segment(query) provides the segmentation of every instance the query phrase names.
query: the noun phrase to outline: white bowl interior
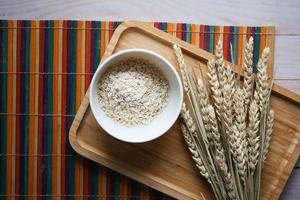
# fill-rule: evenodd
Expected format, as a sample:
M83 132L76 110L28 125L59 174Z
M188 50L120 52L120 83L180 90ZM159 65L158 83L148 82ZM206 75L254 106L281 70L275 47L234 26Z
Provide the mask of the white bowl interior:
M128 142L144 142L152 140L164 134L174 123L178 117L181 109L183 98L183 91L181 81L174 67L164 58L158 54L144 49L129 49L117 53L105 60L97 69L92 80L90 88L90 103L92 111L97 121L105 131L117 139ZM154 64L158 68L159 68L166 78L169 84L169 97L167 105L159 115L148 125L129 127L116 123L103 112L99 104L97 94L97 85L103 73L110 66L120 61L132 57L145 59Z

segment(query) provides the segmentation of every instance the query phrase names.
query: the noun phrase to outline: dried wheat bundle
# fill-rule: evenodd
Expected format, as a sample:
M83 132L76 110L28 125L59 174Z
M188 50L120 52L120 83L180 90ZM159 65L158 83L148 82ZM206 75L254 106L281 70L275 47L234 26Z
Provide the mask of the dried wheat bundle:
M270 48L265 48L257 64L257 74L253 74L253 38L251 37L245 47L243 68L244 78L240 81L240 76L234 73L232 66L224 61L222 43L220 40L216 46L215 59L209 60L207 64L208 76L208 85L206 86L201 76L197 77L193 69L185 64L182 52L178 45L173 45L180 70L185 93L185 102L183 105L181 115L182 120L181 129L188 148L197 167L200 173L210 184L217 200L223 200L227 199L248 200L259 199L261 172L268 150L270 144L272 131L274 122L274 113L269 107L269 103L271 90L268 81L267 68L270 52Z

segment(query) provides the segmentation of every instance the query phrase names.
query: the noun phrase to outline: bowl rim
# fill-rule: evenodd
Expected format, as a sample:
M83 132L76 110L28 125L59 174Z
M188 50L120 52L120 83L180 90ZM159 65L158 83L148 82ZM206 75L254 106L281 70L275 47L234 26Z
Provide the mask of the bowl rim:
M98 66L93 76L89 88L90 86L89 97L90 101L89 101L92 112L97 122L105 132L114 138L115 138L121 141L131 143L141 143L151 141L158 138L166 133L174 124L178 118L179 115L181 111L181 109L183 102L183 88L180 76L178 74L174 66L165 58L159 54L155 52L146 49L138 48L132 48L130 49L122 50L118 52L111 55L107 58L101 63ZM131 52L142 52L156 57L163 61L171 70L176 79L178 83L179 89L179 98L180 100L179 105L180 105L178 109L174 112L174 116L176 116L171 122L165 129L161 130L159 134L154 135L154 137L143 140L137 141L133 141L127 140L123 138L118 137L116 134L112 133L106 129L105 125L96 117L96 112L94 103L90 100L93 98L93 90L95 83L96 80L99 75L101 69L109 62L115 58L123 54L129 53L133 53ZM115 124L117 124L116 121Z

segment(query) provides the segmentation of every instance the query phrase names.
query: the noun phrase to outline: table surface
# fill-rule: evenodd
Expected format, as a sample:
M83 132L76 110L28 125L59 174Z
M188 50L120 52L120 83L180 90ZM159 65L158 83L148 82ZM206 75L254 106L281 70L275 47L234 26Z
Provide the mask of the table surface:
M100 1L92 0L85 1L75 0L66 0L62 1L52 0L39 1L35 0L0 0L0 19L53 19L86 20L118 20L122 21L127 20L158 21L193 23L219 25L241 25L254 26L271 25L276 27L274 72L275 82L282 86L294 91L300 94L300 59L299 55L300 51L300 1L288 0L254 0L250 1L218 0L213 1L207 0L197 1L199 0L175 0L155 1L146 0L142 1L138 0L104 0ZM298 161L280 199L300 199L300 162Z

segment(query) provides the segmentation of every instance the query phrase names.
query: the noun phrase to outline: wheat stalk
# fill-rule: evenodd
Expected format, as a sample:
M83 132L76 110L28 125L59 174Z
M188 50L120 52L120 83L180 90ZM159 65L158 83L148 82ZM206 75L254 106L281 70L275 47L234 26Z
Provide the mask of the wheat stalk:
M205 151L205 147L201 147L201 142L197 141L199 138L197 134L196 125L193 120L188 109L186 107L185 103L183 103L181 114L182 117L184 121L186 127L190 134L195 146L200 145L197 149L198 155L197 159L194 159L196 163L197 168L200 170L200 173L206 176L206 174L203 174L203 167L204 167L209 175L210 180L209 178L208 182L211 184L213 190L216 197L220 199L222 195L221 188L217 186L218 182L219 179L213 164L212 159L209 154L207 155ZM197 140L193 140L193 138L197 138ZM201 162L203 164L200 164L200 160Z
M251 98L252 94L253 80L253 66L252 68L253 62L253 37L250 37L248 43L246 44L245 53L243 66L244 72L244 84L243 84L245 96L245 103L246 109L247 111Z
M249 112L249 124L247 129L248 133L248 137L249 163L249 169L250 167L252 173L254 173L256 167L257 161L258 163L259 151L260 140L259 131L259 109L256 101L255 99L250 103Z
M236 195L233 181L230 172L228 171L228 167L225 159L225 155L223 146L221 141L221 137L219 132L217 123L215 113L213 106L209 105L208 104L209 116L209 120L213 142L216 149L216 163L222 174L223 179L225 183L225 186L228 192L229 197L232 199L236 199Z
M181 49L177 45L173 45L178 62L179 65L181 69L181 73L184 73L186 78L182 82L186 82L187 86L186 95L187 93L187 98L190 104L191 109L191 113L194 117L192 119L191 116L187 116L181 115L184 117L188 117L192 120L194 120L194 124L197 128L197 133L194 134L196 140L199 144L200 149L203 151L207 151L205 156L209 155L209 148L205 147L207 146L205 145L209 143L207 137L205 125L202 118L201 110L198 99L199 99L199 94L197 94L197 83L195 83L195 77L191 71L189 70L185 64L182 53ZM216 170L213 164L213 159L209 156L208 157L207 162L206 164L211 166L212 169L211 174L216 174ZM203 134L198 134L200 133L205 133ZM184 109L183 112L184 114Z
M266 129L266 135L264 148L263 153L263 158L264 162L266 160L266 156L268 152L269 145L270 145L272 130L273 130L274 118L274 111L272 110L270 110L267 118Z
M223 119L225 127L225 134L228 139L228 141L230 149L232 155L236 156L236 152L234 149L234 144L236 139L234 134L232 130L233 118L233 103L232 98L231 89L227 84L224 88L224 102L222 106L223 106Z
M245 111L243 94L242 89L238 88L237 89L234 95L234 108L235 116L233 124L234 124L233 129L235 137L235 141L236 143L233 150L237 151L236 152L235 157L237 163L239 175L243 181L245 180L247 168L246 163L247 157L247 148L246 127L246 115Z
M204 85L202 81L203 80L198 79L197 84L198 84L198 88L199 92L198 91L199 97L199 104L201 108L201 111L203 115L208 116L209 111L208 110L209 102L207 93ZM205 123L209 122L208 121L207 117L206 119L202 121Z
M199 96L195 90L196 90L196 84L194 84L194 77L189 70L186 65L183 56L182 52L179 46L175 44L173 46L177 59L181 73L183 84L189 101L193 106L193 104L197 104L197 98L196 100L197 95ZM203 126L204 129L209 129L209 127L202 121L202 117L200 117L200 109L197 108L199 107L191 106L192 110L191 110L194 117L195 123L201 130ZM195 135L197 139L198 140L202 138L206 144L208 142L208 138L206 138L210 135L199 135L199 137Z
M189 132L194 136L196 136L197 132L196 131L196 126L190 114L190 113L186 107L186 105L187 104L183 103L182 108L181 115L184 120L185 123L187 127Z
M221 142L221 137L219 132L217 123L214 108L210 105L208 105L208 109L209 113L208 118L209 116L209 125L210 123L212 137L216 151L224 156L224 151L223 146Z
M262 56L259 60L257 66L257 71L258 69L257 76L257 80L256 91L258 95L259 100L258 102L260 110L260 112L262 112L266 106L267 100L268 100L269 88L267 70L267 63L269 58L270 52L270 50L267 46L263 51Z
M173 48L175 51L176 56L179 66L182 82L183 82L184 90L188 93L190 89L190 87L188 83L188 79L186 71L186 67L187 68L185 63L181 49L178 45L175 44L174 43Z
M234 120L234 124L237 128L237 129L240 133L241 136L243 140L246 140L246 114L244 106L244 101L242 89L238 88L237 89L233 97L234 101L234 105L233 107L235 115Z
M213 60L209 60L207 64L208 68L208 74L210 86L215 108L216 108L216 114L219 121L220 119L221 112L222 98L222 93L221 91L219 82L216 69L215 63Z
M223 117L225 132L226 135L229 140L230 147L231 146L232 146L235 139L234 140L234 135L232 132L232 128L231 128L233 121L233 95L235 91L235 79L233 71L231 66L229 64L226 69L226 83L224 87L223 88L223 104L222 102ZM233 154L232 149L230 148L231 149L231 153Z
M225 186L227 190L229 198L233 200L237 199L237 197L235 189L234 184L231 173L228 171L228 167L224 156L216 155L216 161L219 168L222 174L223 179L225 183Z
M235 78L235 73L234 73L231 65L227 65L226 70L225 68L226 82L225 86L226 85L230 86L230 87L234 92Z
M240 137L240 134L236 126L234 124L233 127L232 127L235 138L232 148L234 152L234 154L233 154L236 165L237 165L238 173L240 176L241 180L245 181L246 174L247 170L246 164L247 160L245 158L245 151L243 147L246 146L242 143L244 143L244 141L242 137Z
M226 131L229 131L231 125L233 120L233 94L232 89L229 85L225 85L224 90L224 101L222 105L223 111L224 122Z
M209 175L200 157L196 147L195 143L194 143L190 133L187 129L185 125L183 124L181 124L181 130L183 134L185 141L192 155L193 160L195 161L196 165L199 170L200 174L208 180L208 182L211 182L210 179Z
M208 108L210 104L209 103L208 95L202 80L198 79L197 84L198 84L199 96L199 103L200 109L202 116L203 122L206 132L209 142L212 142L211 127L209 123L209 110Z
M269 147L274 120L274 112L269 109L269 103L270 91L268 83L267 68L267 64L270 52L269 48L265 48L257 65L257 82L254 82L252 73L253 55L253 38L250 38L246 46L245 53L245 60L243 64L245 79L241 88L239 76L234 73L231 65L225 67L223 52L222 42L219 40L216 50L216 58L207 62L208 74L208 81L210 86L211 102L202 79L197 79L193 70L187 67L180 49L177 45L173 45L179 66L187 98L189 109L184 102L182 108L181 116L184 122L181 126L184 138L201 175L207 179L211 186L217 199L221 200L230 199L253 200L259 198L261 175L261 170Z
M224 59L223 54L223 47L222 42L220 39L217 44L216 50L215 54L216 52L216 66L218 74L219 84L220 82L220 88L222 88L225 84L226 82L225 67Z

